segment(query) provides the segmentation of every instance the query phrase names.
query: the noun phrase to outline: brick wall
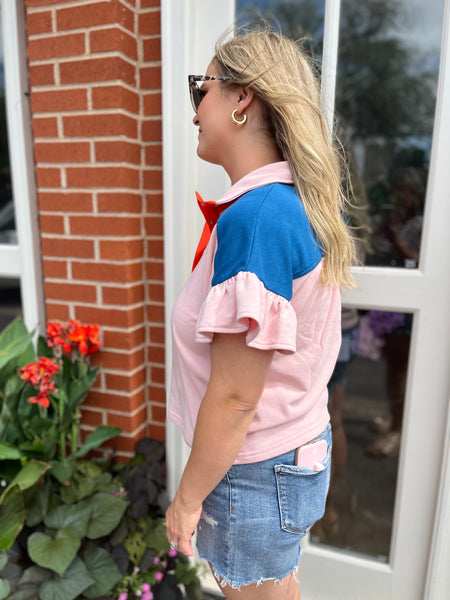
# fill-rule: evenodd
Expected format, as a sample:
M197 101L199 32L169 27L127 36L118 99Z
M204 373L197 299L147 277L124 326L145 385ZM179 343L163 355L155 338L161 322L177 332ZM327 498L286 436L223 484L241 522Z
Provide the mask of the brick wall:
M84 433L101 424L119 425L124 433L113 443L123 457L130 456L137 439L146 435L164 440L165 401L164 380L164 321L161 110L160 0L26 0L27 32L31 103L47 318L100 323L104 346L97 360L102 367L98 381L83 406Z

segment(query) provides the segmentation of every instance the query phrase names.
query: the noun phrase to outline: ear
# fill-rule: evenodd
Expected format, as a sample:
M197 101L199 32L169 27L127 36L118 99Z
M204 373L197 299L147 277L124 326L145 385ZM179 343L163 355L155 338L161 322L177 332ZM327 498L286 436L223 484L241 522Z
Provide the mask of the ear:
M250 89L245 87L241 87L237 89L238 93L237 103L238 114L242 114L247 110L254 100L255 96L254 92Z

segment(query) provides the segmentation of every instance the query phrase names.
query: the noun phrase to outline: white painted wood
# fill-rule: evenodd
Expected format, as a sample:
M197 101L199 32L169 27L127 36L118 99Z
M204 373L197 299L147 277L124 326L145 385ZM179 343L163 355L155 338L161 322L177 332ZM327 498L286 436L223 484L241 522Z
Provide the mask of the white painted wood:
M19 278L21 273L21 264L19 248L18 244L0 244L0 277L6 277Z
M340 0L327 0L325 9L324 36L322 66L322 77L321 84L322 106L327 123L328 134L331 136L334 125L334 116L335 94L337 69L339 36L340 14Z
M4 46L4 62L6 97L6 106L12 186L13 189L20 261L19 271L16 275L20 276L23 314L25 323L30 330L40 328L42 332L45 325L39 233L34 170L34 163L32 151L31 122L29 103L27 62L26 55L26 33L24 3L13 0L1 0L3 42ZM8 275L7 259L13 256L1 245L0 250L0 275Z

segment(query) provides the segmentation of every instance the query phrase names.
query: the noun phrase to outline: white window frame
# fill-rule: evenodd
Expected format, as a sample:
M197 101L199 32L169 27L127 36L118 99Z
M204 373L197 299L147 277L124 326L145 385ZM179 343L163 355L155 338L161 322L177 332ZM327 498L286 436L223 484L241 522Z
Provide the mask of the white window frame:
M344 304L362 308L413 312L414 318L409 365L402 451L399 467L394 523L389 564L377 563L371 559L338 553L306 542L301 574L303 581L310 579L315 583L302 588L302 598L310 600L326 597L331 600L361 598L351 592L351 583L362 579L367 600L374 598L420 600L433 600L450 597L450 520L450 468L448 374L450 359L450 282L448 264L448 244L450 171L448 164L450 149L450 0L445 1L443 35L434 136L428 184L421 255L418 269L394 269L386 267L355 267L354 274L361 289L344 292ZM210 197L218 197L226 186L211 167L200 163L195 154L196 135L193 127L186 82L188 72L205 70L218 36L234 16L234 0L162 0L164 188L165 215L166 353L167 390L170 385L171 344L170 333L170 315L174 301L189 274L191 261L202 223L191 193L200 182L202 192L212 190ZM323 71L323 98L325 111L333 110L340 0L327 0L326 8ZM179 431L168 422L167 443L169 470L169 493L174 494L183 469L187 451ZM320 584L333 577L341 577L346 571L342 589L335 588L332 597L320 591ZM426 514L422 514L424 505L428 506ZM433 410L426 410L430 402Z
M2 17L2 27L7 121L11 179L14 201L16 226L18 238L18 244L0 244L0 277L20 278L23 319L29 330L45 327L45 320L43 286L34 165L28 83L27 48L24 2L13 0L0 0L0 6Z

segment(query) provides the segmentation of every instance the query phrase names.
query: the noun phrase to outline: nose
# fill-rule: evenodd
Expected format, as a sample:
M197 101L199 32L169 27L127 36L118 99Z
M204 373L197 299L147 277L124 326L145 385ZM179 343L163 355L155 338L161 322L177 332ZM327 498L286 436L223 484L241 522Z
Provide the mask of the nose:
M195 126L199 126L199 122L197 114L195 114L193 118L193 123Z

